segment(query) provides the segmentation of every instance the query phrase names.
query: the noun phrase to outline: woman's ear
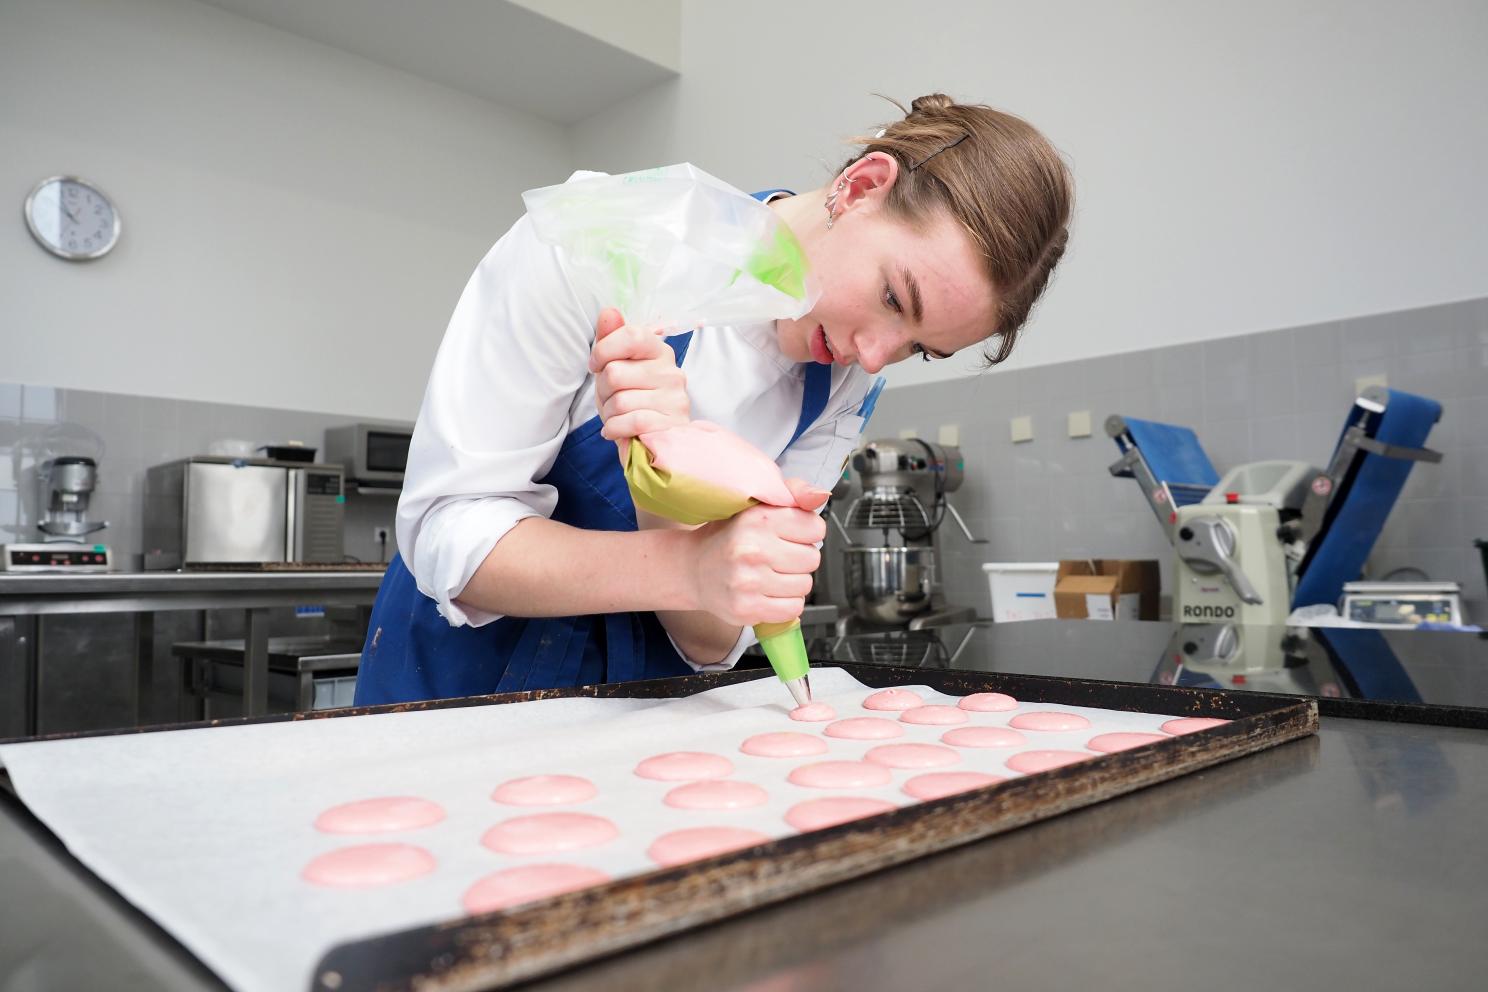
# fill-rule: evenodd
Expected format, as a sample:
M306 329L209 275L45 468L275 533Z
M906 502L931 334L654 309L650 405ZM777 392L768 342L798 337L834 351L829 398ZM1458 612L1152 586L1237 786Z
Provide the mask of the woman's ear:
M837 201L841 209L845 211L866 203L881 203L898 178L899 163L893 156L883 152L871 152L850 165L844 171L841 177L848 182Z

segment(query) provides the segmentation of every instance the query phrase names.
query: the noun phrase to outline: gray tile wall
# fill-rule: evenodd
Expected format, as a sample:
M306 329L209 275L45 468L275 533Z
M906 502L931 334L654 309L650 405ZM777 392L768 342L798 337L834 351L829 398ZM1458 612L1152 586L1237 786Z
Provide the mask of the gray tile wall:
M950 499L989 545L970 546L950 524L941 530L945 582L952 599L989 614L990 600L981 566L984 561L1028 561L1083 557L1152 557L1163 562L1165 594L1170 588L1170 550L1134 482L1107 474L1118 452L1102 427L1106 415L1118 413L1193 427L1220 473L1239 463L1276 458L1323 462L1329 457L1361 376L1385 375L1390 386L1440 400L1445 410L1427 444L1445 454L1441 464L1416 466L1368 564L1375 578L1401 567L1419 568L1433 578L1460 580L1474 617L1488 623L1483 570L1472 539L1488 537L1488 300L1470 301L1026 369L885 391L865 437L895 437L905 428L934 441L942 424L958 425L967 481ZM1078 440L1067 437L1066 414L1089 409L1094 434ZM1009 419L1021 414L1033 418L1035 440L1015 445L1009 438ZM829 589L841 590L836 535L828 547Z
M232 438L261 444L295 439L323 450L324 429L356 418L262 408L0 383L0 542L38 540L35 522L41 517L36 468L49 457L68 454L92 455L99 460L99 485L90 506L90 518L111 523L98 537L112 546L121 568L140 568L143 473L148 466L208 450L211 440ZM46 617L40 677L39 723L44 734L123 726L130 720L132 628L128 615L88 615ZM155 690L146 712L147 720L177 720L181 670L169 651L176 641L242 636L240 612L222 611L214 614L164 613L155 617ZM392 529L396 500L386 496L351 495L346 503L345 553L361 560L377 560L380 552L373 538L377 527ZM329 630L325 620L299 618L289 609L274 611L270 634L320 634ZM388 556L397 551L390 532Z
M124 569L140 568L143 481L146 468L184 456L206 453L213 440L238 439L257 445L297 440L323 451L325 428L355 421L355 417L58 388L0 383L0 542L39 540L35 526L43 510L36 469L48 458L63 455L88 455L99 461L98 487L90 506L90 519L109 521L110 527L98 536L111 546ZM386 496L362 496L351 492L346 503L346 554L360 560L376 560L380 552L373 535L378 526L391 530L396 500ZM389 556L396 550L390 533Z

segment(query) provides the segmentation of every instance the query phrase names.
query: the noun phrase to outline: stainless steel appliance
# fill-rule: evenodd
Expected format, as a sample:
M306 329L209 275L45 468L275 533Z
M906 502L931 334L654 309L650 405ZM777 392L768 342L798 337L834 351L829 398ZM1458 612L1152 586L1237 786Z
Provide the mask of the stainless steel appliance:
M913 629L974 619L974 609L947 604L941 593L938 569L937 532L947 512L953 517L969 542L987 543L974 537L946 496L963 482L964 461L958 449L913 438L874 440L853 454L852 467L861 479L862 493L850 506L844 522L832 516L847 544L844 554L845 597L852 612L839 626L844 632L854 626L908 627ZM848 531L877 536L856 539Z
M36 525L42 536L42 543L13 543L0 547L0 571L41 572L106 572L111 569L112 557L108 545L84 541L86 537L110 526L106 521L91 521L87 519L90 500L97 483L97 463L93 458L80 456L60 456L45 461L40 467L38 477L44 506L43 519Z
M145 569L170 569L211 564L338 563L344 559L344 493L342 467L338 465L285 463L270 460L199 456L155 466L146 472L144 533Z
M413 424L394 422L365 422L330 428L326 431L325 462L342 465L347 483L361 493L384 492L395 495L401 491L413 430Z

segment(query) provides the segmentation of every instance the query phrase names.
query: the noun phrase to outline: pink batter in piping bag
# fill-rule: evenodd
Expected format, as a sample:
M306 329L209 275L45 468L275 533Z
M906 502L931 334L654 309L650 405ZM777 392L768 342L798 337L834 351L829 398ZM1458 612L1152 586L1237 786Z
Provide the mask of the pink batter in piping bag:
M631 439L624 472L635 505L639 509L689 525L727 519L756 504L792 507L798 505L775 462L744 439L715 424L700 420ZM809 666L799 618L785 623L756 624L753 629L775 673L788 688L798 706L811 702Z

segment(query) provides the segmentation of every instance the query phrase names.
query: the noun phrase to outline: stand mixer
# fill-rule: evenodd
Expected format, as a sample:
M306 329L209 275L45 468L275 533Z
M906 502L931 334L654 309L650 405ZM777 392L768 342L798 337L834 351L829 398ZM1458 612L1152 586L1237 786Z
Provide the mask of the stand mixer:
M78 456L59 456L42 463L38 473L39 482L44 494L44 517L36 526L42 535L42 543L4 545L0 552L0 571L39 571L106 572L111 568L111 552L105 544L82 543L86 537L108 527L107 521L88 521L87 516L89 503L97 482L97 463L93 458Z
M847 545L844 554L845 593L850 612L839 621L839 635L884 630L916 630L975 620L975 609L948 604L942 596L938 557L937 531L948 512L967 540L975 545L988 542L974 537L946 495L959 489L964 479L964 462L959 449L914 438L872 440L852 455L852 466L861 480L862 493L849 507L845 523L833 513L831 518ZM870 535L865 541L854 540L849 531Z

